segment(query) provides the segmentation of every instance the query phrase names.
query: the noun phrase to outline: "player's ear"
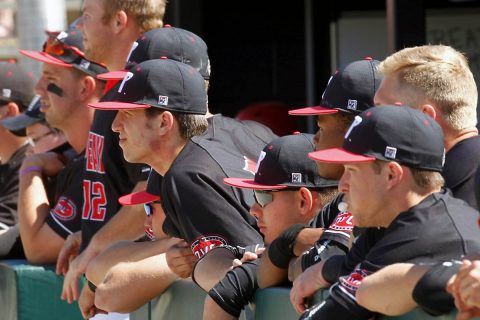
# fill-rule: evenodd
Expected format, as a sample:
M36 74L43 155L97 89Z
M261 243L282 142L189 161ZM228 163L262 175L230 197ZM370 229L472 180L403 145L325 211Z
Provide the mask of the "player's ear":
M399 163L391 161L390 163L389 161L386 167L387 173L386 179L387 177L387 187L390 189L397 185L402 179L404 176L404 169Z
M11 101L6 106L6 112L5 116L12 117L14 117L20 114L21 112L19 107L16 103Z
M313 201L314 201L312 193L308 188L302 187L297 192L299 199L299 206L302 214L307 214L311 209L313 205Z
M175 119L172 113L168 111L164 111L159 114L153 119L152 120L157 123L159 132L159 134L165 134L172 130L172 129L174 125Z
M128 18L128 17L125 11L121 10L120 10L116 12L116 13L112 18L112 26L115 32L118 33L122 30L127 26Z
M425 105L422 105L420 112L421 111L425 114L429 116L435 120L437 116L437 112L435 108L435 107L430 104L423 104Z
M83 77L82 82L80 87L80 91L79 93L82 100L85 100L90 99L91 96L94 92L96 88L96 82L94 78L90 76L87 76Z

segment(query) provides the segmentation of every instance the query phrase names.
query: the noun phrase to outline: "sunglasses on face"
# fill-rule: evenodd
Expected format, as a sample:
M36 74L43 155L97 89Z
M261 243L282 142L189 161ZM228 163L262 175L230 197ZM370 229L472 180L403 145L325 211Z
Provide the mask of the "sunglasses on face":
M160 201L153 201L155 202L146 203L144 204L144 208L146 216L149 217L153 214L154 211L153 206L154 203L160 204Z
M267 205L273 201L273 197L272 193L280 191L281 190L254 190L254 198L257 204L261 206L263 208Z

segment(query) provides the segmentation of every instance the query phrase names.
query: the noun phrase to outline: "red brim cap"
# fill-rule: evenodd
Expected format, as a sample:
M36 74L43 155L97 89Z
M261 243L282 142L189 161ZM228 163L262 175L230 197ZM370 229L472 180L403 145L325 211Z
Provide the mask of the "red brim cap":
M308 153L309 158L319 162L336 163L347 163L364 162L373 161L377 159L374 157L366 156L352 153L342 148L330 148L332 149L327 149Z
M51 55L44 52L35 51L19 50L20 53L28 57L42 62L56 65L66 67L72 67L72 64L66 63L59 59Z
M269 185L259 184L254 181L254 179L234 178L224 178L223 180L225 184L233 186L240 188L243 188L259 190L267 190L284 189L288 187L284 185Z
M128 71L124 70L120 70L118 71L113 71L97 75L97 78L103 80L121 80L124 78Z
M118 199L119 203L123 205L135 205L149 203L154 201L158 201L161 197L156 195L151 194L146 191L139 191L141 192L137 192L129 194L123 196Z
M150 105L121 102L110 101L108 102L101 102L88 104L88 106L95 109L108 110L124 110L139 109L143 109L150 108Z
M291 115L312 115L329 114L333 114L338 112L340 110L335 109L327 108L319 106L315 106L313 107L309 107L298 109L290 110L288 113Z

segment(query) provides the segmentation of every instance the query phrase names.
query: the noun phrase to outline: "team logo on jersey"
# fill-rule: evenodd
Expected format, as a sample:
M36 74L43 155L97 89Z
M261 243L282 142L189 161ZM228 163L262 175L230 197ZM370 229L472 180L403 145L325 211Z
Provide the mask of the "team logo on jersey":
M364 269L357 267L350 275L341 277L339 279L339 288L345 293L352 299L356 302L356 292L361 283L365 277L372 273Z
M89 132L86 151L86 170L88 171L95 172L103 174L104 172L104 168L103 164L102 159L104 144L104 137L100 135L96 134L92 132Z
M64 196L61 196L58 200L55 206L52 210L52 212L55 216L56 217L61 220L66 221L72 220L76 215L76 205L68 198Z
M199 259L201 258L208 252L212 249L218 246L224 245L228 244L226 243L228 242L221 237L216 235L210 235L206 236L197 237L196 241L195 239L191 245L192 252L193 252L195 256Z
M244 165L243 170L247 171L253 174L253 175L255 174L256 166L257 166L256 162L250 159L248 159L245 155L244 158Z

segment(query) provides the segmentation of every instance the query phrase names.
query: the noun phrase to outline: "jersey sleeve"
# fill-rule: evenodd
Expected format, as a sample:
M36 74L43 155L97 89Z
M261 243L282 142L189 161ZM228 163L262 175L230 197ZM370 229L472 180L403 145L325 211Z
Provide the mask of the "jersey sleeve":
M166 219L163 228L166 233L174 236L181 237L191 244L192 250L199 259L211 249L219 245L245 246L264 242L259 233L253 226L255 222L249 214L248 209L241 205L231 187L223 184L223 178L221 174L206 173L204 169L193 166L182 168L169 175L165 175L162 186L162 202L166 215ZM220 172L221 168L215 168L213 163L208 170Z

